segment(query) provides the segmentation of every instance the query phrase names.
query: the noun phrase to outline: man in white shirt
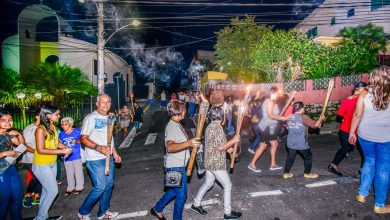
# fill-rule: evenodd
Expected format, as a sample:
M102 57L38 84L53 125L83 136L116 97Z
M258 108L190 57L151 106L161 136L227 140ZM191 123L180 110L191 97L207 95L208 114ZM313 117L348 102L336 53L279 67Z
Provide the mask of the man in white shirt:
M92 181L94 186L84 201L79 210L78 217L83 220L91 220L89 215L94 205L99 201L100 201L98 213L97 212L98 219L112 219L118 216L118 212L109 212L112 191L114 183L114 163L120 163L121 159L114 146L114 141L111 142L111 146L107 146L107 135L108 113L111 106L111 97L105 94L97 96L97 110L87 115L83 122L81 133L81 142L85 147L85 154L86 164L91 176ZM106 155L111 153L112 148L112 155L110 165L110 171L109 175L105 175L105 165Z

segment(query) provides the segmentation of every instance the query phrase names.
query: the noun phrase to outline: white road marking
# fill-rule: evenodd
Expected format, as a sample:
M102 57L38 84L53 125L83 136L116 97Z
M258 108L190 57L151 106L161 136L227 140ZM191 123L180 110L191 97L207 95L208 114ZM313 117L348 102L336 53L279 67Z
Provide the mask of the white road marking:
M332 180L328 180L326 181L316 182L314 183L305 185L305 187L310 188L320 187L324 186L335 185L338 183Z
M271 191L264 191L249 193L249 196L252 197L267 196L276 195L280 195L285 193L280 190L273 190Z
M126 138L119 147L120 149L122 148L126 148L130 147L131 144L135 136L136 132L135 127L133 127L132 130L131 130ZM140 123L140 128L141 128L143 123Z
M149 133L144 145L154 144L156 140L157 134L158 133Z
M128 213L117 215L119 216L115 218L115 220L124 219L132 218L137 217L145 216L148 215L149 211L140 211L136 212ZM212 199L206 200L201 202L201 205L204 206L220 203L220 202L218 199L214 198ZM185 205L185 209L190 209L192 205L192 203L188 203Z

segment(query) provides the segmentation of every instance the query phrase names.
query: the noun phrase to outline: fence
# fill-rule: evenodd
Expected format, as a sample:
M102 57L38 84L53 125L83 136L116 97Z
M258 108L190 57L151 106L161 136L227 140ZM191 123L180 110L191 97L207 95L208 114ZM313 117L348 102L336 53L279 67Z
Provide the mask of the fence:
M14 123L13 128L15 128L19 130L23 130L26 126L34 122L34 115L37 108L36 106L32 106L26 107L25 112L26 116L26 120L27 121L23 122L21 109L18 108L13 106L6 105L3 109L11 113L13 120ZM77 105L68 106L70 107L60 109L60 113L61 117L72 117L74 120L74 126L77 127L81 126L82 121L86 115L90 113L91 112L91 103L86 102L88 103ZM92 106L95 108L95 107L94 103Z
M252 93L260 92L262 95L269 92L269 90L273 85L287 92L296 91L295 99L303 102L306 104L320 104L324 102L324 97L326 96L328 84L330 77L325 79L317 80L302 80L290 81L283 83L269 83L253 84L251 85ZM362 74L360 75L342 76L334 77L335 85L332 94L330 98L330 102L338 102L350 95L353 89L353 86L356 82L361 81L368 82L368 74ZM209 86L210 90L223 90L226 97L231 95L243 97L245 93L245 85L241 84L214 84Z

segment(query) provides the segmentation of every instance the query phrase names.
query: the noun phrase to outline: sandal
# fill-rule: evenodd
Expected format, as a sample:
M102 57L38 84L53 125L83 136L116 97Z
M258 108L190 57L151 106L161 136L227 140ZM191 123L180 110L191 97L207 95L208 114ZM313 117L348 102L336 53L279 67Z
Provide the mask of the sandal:
M75 190L73 194L75 195L79 195L83 190Z
M64 196L68 196L74 192L75 191L66 191L68 192L64 193Z

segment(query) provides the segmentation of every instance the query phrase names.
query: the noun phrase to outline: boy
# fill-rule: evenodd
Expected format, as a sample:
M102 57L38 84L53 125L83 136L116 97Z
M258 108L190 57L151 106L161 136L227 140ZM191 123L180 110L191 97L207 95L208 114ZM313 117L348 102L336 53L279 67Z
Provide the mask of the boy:
M304 115L304 106L303 102L295 102L293 105L293 115L288 121L288 134L287 138L288 156L285 165L284 171L283 178L286 179L293 177L293 175L290 170L294 162L295 158L297 152L301 153L304 159L304 177L306 178L313 179L318 177L318 174L311 173L312 165L312 154L309 147L307 142L306 127L316 128L321 126L324 117L322 115L317 121L311 120L308 116Z

